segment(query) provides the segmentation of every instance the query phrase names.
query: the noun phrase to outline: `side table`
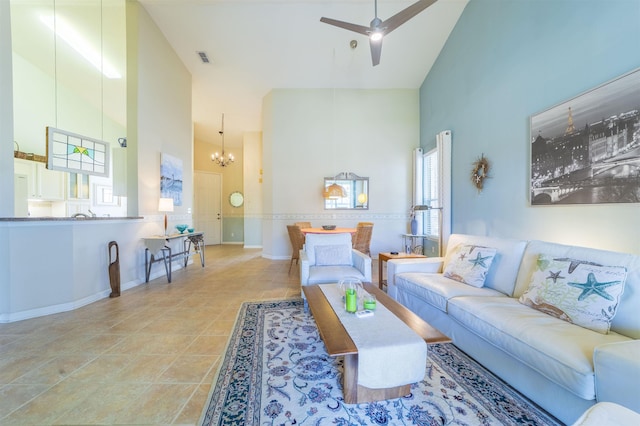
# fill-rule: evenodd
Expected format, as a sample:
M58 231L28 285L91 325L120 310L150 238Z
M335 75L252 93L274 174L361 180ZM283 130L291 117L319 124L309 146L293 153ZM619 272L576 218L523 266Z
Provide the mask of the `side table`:
M385 275L383 275L383 264L392 259L415 258L426 258L427 256L419 254L409 253L403 253L393 254L389 252L381 252L378 254L379 284L379 288L383 290L383 287L387 285L387 280L385 279Z

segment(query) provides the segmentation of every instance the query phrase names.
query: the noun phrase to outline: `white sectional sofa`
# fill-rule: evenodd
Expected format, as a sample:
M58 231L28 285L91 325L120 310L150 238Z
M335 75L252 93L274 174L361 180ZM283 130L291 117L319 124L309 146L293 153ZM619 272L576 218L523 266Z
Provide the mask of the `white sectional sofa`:
M563 422L571 424L596 402L605 401L617 403L640 413L640 256L539 241L532 241L454 234L449 239L445 257L438 258L390 260L387 264L388 294L451 338L453 343L487 368ZM607 294L623 288L609 332L595 331L548 314L542 304L535 309L520 302L520 297L528 290L534 272L542 269L541 262L549 256L554 260L571 262L568 271L589 267L594 264L626 268L626 279L621 282L608 279L617 286L607 288ZM481 288L445 277L443 271L449 272L463 246L493 248L495 252ZM581 288L581 299L597 291L584 286L595 282L590 277ZM554 275L564 279L564 272ZM603 310L602 315L611 315ZM568 285L578 287L575 282Z

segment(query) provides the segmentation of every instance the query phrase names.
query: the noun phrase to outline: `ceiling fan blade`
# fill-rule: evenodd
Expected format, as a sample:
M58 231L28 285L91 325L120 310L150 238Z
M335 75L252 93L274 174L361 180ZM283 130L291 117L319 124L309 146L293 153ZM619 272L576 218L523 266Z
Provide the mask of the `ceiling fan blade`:
M376 41L370 40L370 46L372 61L373 66L377 66L380 62L381 52L383 39L381 39Z
M415 3L387 19L381 24L381 27L385 28L384 35L388 34L395 29L437 1L435 0L420 0Z
M369 27L364 26L350 23L329 18L323 17L319 20L322 22L358 33L368 36L371 31Z

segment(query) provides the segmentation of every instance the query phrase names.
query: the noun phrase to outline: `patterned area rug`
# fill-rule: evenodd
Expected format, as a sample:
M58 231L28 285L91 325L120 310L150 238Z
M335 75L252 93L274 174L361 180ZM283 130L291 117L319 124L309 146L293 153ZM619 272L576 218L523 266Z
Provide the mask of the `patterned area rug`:
M451 344L439 344L429 345L424 381L411 386L411 394L406 397L384 401L350 405L343 402L341 386L342 361L327 355L312 316L304 311L301 299L265 302L246 302L241 308L223 360L201 417L201 425L430 425L558 425L562 424L487 371Z

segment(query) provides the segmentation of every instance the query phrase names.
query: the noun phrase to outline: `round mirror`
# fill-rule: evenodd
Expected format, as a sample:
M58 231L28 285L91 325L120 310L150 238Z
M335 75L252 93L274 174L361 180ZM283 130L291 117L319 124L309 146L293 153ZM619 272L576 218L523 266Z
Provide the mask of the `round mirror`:
M243 205L244 200L243 195L241 192L236 191L232 193L231 193L229 198L230 204L234 207L239 207Z

